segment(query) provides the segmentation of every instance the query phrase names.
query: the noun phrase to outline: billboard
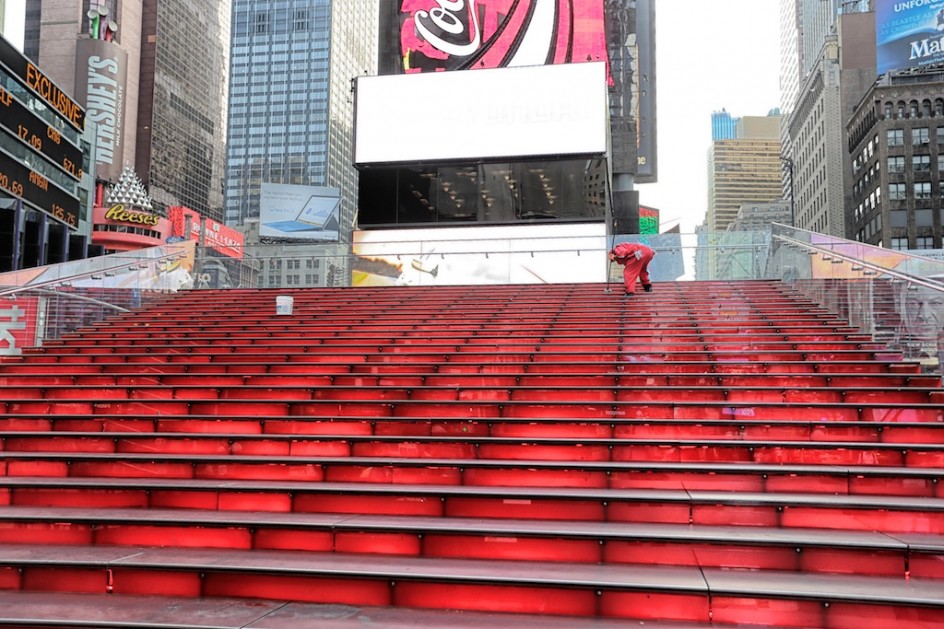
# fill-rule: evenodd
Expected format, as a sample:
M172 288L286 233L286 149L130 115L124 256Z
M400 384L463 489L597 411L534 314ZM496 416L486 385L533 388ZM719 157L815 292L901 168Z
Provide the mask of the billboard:
M0 35L0 66L5 66L14 76L47 104L60 114L65 121L78 131L84 130L85 120L85 110L60 88L26 57L4 38Z
M383 41L382 57L395 60L403 73L508 67L608 60L603 0L399 0L386 2L386 12L381 18L384 30L390 34Z
M363 230L354 232L354 259L352 263L352 286L403 286L601 282L605 280L607 268L605 226L601 223L490 226L391 230Z
M320 240L339 241L341 190L337 188L283 184L263 183L261 187L260 204L260 222L259 231L260 237L290 240Z
M203 218L199 212L188 207L180 206L170 206L168 210L168 217L172 225L172 236L200 243L201 239L201 220L203 228L203 245L208 247L226 256L242 260L244 252L244 238L243 234L210 218ZM190 217L189 234L187 232L187 217Z
M876 0L876 33L877 71L879 75L892 71L925 66L944 62L944 0Z
M78 39L76 46L76 64L75 69L76 99L86 107L86 120L96 123L95 137L96 157L95 175L97 179L115 182L120 175L124 165L123 125L124 118L127 64L127 53L114 42L96 39Z
M379 73L383 75L590 62L605 62L610 90L611 148L611 165L615 173L635 173L640 183L655 182L657 174L656 161L655 0L384 0L380 5Z
M639 234L644 234L653 235L659 233L660 221L660 213L658 209L643 206L639 206Z
M637 183L653 183L657 181L657 149L656 64L655 19L654 0L637 0L636 7L635 41L636 45L634 50L636 63L631 72L631 78L628 82L632 87L633 97L630 104L636 132L635 143L635 171ZM614 171L625 172L616 161L614 154Z
M358 77L356 84L355 163L363 165L470 159L577 155L596 156L606 154L609 128L605 67L601 62L551 66L540 66L471 72L443 72L396 76Z

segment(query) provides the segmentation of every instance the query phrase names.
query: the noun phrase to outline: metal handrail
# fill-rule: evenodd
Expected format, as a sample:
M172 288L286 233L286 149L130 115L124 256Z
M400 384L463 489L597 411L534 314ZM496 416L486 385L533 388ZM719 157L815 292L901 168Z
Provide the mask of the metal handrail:
M796 245L805 249L812 253L819 253L841 259L846 262L859 265L870 270L890 276L897 279L938 291L944 292L944 284L933 280L929 280L879 265L823 247L781 235L774 235L773 238L788 245Z

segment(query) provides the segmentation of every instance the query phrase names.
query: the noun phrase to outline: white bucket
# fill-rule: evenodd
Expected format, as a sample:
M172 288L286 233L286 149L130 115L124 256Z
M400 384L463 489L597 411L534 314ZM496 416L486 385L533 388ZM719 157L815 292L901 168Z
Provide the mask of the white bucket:
M276 296L276 315L292 315L294 299L292 296L283 296Z

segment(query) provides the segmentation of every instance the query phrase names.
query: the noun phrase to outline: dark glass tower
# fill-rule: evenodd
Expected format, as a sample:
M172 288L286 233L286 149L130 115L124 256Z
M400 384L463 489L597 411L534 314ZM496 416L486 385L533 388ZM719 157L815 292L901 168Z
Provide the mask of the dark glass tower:
M143 0L140 88L138 107L138 146L135 164L136 170L156 203L165 206L183 205L216 219L222 219L226 128L226 102L228 78L228 54L230 42L230 11L228 2L216 0Z

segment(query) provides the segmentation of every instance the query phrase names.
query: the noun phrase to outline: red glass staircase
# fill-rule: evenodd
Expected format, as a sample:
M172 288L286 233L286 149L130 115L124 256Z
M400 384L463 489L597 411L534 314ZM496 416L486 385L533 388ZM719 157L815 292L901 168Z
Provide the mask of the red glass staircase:
M630 300L597 284L295 290L293 315L275 316L275 290L195 291L104 321L0 364L0 625L85 626L181 626L196 614L217 626L302 627L626 627L936 627L944 626L944 396L940 382L778 282L664 283Z

